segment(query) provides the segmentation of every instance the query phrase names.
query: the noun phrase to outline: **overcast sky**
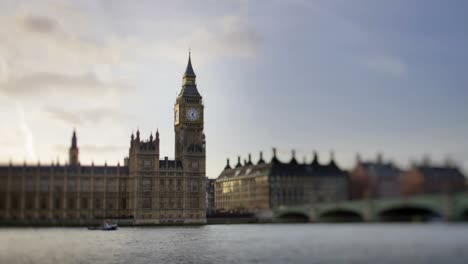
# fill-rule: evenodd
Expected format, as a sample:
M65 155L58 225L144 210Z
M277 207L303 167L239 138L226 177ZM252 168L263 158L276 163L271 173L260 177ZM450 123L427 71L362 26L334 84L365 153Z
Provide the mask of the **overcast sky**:
M468 15L468 2L461 0L442 1L416 0L377 1L373 0L310 1L306 0L270 1L140 1L56 0L34 1L1 0L0 7L0 161L51 163L52 159L66 162L73 128L77 129L82 163L115 164L128 155L130 135L138 126L144 139L159 127L161 142L161 156L174 157L173 103L180 88L189 48L200 91L205 101L205 126L207 141L207 175L212 178L219 174L229 156L233 164L240 153L243 159L251 152L256 162L260 150L270 159L272 146L278 147L280 159L290 161L292 148L296 149L298 159L310 161L314 150L319 152L321 162L328 162L332 150L338 164L345 169L352 168L357 152L365 159L372 159L381 151L385 160L391 160L404 167L412 160L420 161L425 154L436 164L450 158L468 169Z

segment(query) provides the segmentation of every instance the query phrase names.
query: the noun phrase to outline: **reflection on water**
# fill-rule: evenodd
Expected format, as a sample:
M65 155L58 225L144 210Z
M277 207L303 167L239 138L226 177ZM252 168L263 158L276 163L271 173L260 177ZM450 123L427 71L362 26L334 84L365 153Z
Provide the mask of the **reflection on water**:
M397 225L381 224L344 224L330 225L308 224L285 224L283 225L213 225L193 227L123 228L117 231L89 231L83 228L0 229L0 263L468 263L468 225L458 224Z

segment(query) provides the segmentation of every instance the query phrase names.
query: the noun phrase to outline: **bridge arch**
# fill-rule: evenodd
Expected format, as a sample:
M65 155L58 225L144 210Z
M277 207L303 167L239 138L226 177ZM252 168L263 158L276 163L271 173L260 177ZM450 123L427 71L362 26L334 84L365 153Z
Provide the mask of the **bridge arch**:
M384 222L425 222L430 221L439 220L443 218L443 214L436 209L426 206L406 204L401 204L403 205L399 205L381 210L377 214L377 220Z
M275 220L276 222L289 223L306 223L311 222L311 218L307 213L303 212L296 211L293 211L289 212L283 212L276 215Z
M320 214L319 215L318 220L322 222L363 222L364 218L361 212L355 210L338 208L340 209L335 209L324 211Z

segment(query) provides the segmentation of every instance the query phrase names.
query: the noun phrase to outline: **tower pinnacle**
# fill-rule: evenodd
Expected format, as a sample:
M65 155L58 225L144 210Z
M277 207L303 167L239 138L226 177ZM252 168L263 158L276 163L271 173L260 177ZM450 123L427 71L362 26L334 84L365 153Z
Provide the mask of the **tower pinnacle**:
M188 85L192 86L196 85L196 75L193 69L191 61L191 53L189 50L189 56L187 66L185 72L183 76L183 86L188 86Z
M75 166L79 164L79 148L78 150L77 142L76 129L74 129L73 132L71 146L69 150L69 161L70 165Z

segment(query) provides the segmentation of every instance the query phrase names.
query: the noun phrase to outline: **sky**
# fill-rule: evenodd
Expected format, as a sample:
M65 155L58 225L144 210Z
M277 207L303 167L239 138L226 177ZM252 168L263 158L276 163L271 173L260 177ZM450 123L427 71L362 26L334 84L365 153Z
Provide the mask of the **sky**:
M181 84L190 48L199 90L204 99L207 149L207 177L216 178L225 166L226 158L235 163L239 154L244 161L250 152L255 162L262 150L266 159L270 159L273 147L277 147L280 160L289 161L294 148L297 160L310 162L314 151L318 152L321 163L327 163L332 155L342 169L352 169L358 152L363 160L373 160L381 152L385 160L394 162L403 168L427 158L434 164L442 164L449 159L467 172L468 166L468 39L468 1L402 0L386 1L364 0L288 0L266 1L240 0L206 1L55 0L33 1L1 0L0 7L0 163L35 163L66 162L73 129L77 130L81 164L120 164L127 155L131 132L139 129L144 139L159 128L161 156L174 157L173 107Z

